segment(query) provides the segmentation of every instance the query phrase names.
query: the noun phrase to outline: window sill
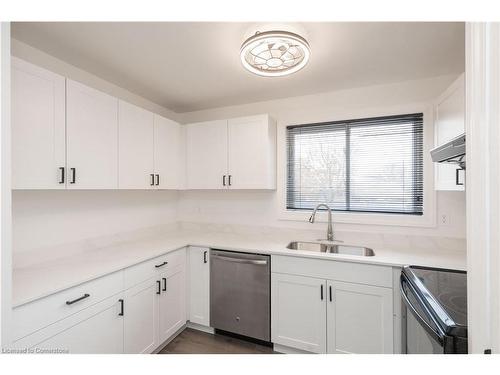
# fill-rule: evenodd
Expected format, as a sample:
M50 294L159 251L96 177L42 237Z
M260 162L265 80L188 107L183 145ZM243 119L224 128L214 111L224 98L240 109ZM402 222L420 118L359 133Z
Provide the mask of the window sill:
M334 223L339 223L363 225L380 225L406 227L436 227L436 217L428 214L419 216L415 215L386 214L376 213L361 213L339 212L334 211L332 214L332 219ZM281 210L278 219L285 221L294 221L307 222L312 212L312 211ZM316 222L328 222L327 212L324 211L318 212L316 218Z

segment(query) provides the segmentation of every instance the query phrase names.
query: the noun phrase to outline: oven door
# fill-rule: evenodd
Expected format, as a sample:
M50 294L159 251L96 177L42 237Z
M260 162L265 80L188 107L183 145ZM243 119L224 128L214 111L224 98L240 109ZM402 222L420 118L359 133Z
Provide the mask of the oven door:
M406 319L403 320L403 331L407 339L402 341L405 345L407 354L442 354L447 352L447 338L441 327L437 323L421 299L418 293L408 280L404 274L402 274L400 280L401 295L406 309Z

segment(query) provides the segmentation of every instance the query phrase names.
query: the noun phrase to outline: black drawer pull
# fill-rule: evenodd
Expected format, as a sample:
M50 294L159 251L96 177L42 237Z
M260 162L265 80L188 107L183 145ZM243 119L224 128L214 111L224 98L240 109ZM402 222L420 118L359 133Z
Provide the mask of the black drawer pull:
M331 303L332 301L332 286L329 286L329 299Z
M159 186L160 184L160 175L158 174L156 174L156 186Z
M162 278L163 283L163 287L162 291L164 291L164 293L167 289L167 280L166 278Z
M226 186L226 175L223 175L223 186Z
M65 182L65 167L59 167L59 169L61 172L61 177L59 183L60 184L64 184Z
M157 280L157 290L156 294L160 295L161 293L161 281L159 280Z
M323 285L321 285L321 299L322 301L324 297L323 294Z
M124 301L123 299L119 299L120 305L121 305L120 308L120 313L117 315L121 316L124 316Z
M90 294L86 294L88 293L85 294L81 297L78 298L74 300L66 301L66 305L71 305L82 300L87 298L90 297Z
M228 175L228 185L231 186L231 181L232 175Z
M76 181L76 168L70 168L72 174L72 178L70 182L70 184L74 184Z
M204 262L206 265L207 261L207 251L204 251L203 260L204 258Z
M460 182L460 178L459 177L460 171L465 170L461 168L457 168L456 171L456 185L461 186L465 185L464 184L463 182Z
M163 262L163 263L156 265L155 264L155 268L159 268L169 263L166 261Z
M153 186L155 185L155 176L154 174L150 174L151 180L150 185Z

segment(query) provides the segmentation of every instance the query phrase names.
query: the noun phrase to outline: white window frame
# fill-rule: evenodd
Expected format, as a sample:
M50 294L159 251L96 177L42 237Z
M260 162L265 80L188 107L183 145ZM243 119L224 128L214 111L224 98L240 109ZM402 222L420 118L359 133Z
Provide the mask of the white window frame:
M325 115L318 118L302 119L292 122L278 121L277 128L277 196L279 204L278 220L306 222L311 214L311 210L290 210L286 208L287 159L286 140L286 126L333 121L340 121L359 118L367 118L384 116L401 115L412 113L423 113L423 163L424 191L423 215L415 215L384 213L347 212L337 211L333 212L333 222L338 223L369 225L382 225L424 227L436 227L436 192L434 188L434 165L429 154L434 144L434 110L432 104L417 104L413 105L364 110L345 113L337 113L327 117ZM327 219L326 212L318 212L317 221L326 223Z

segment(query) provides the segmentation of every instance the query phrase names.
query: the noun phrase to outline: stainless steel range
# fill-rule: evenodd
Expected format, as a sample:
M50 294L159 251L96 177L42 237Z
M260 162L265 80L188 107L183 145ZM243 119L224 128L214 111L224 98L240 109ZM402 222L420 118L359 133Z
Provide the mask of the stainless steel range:
M403 334L406 352L412 354L467 353L467 276L465 271L461 271L413 266L403 267L400 280L401 292L406 310L404 315Z

